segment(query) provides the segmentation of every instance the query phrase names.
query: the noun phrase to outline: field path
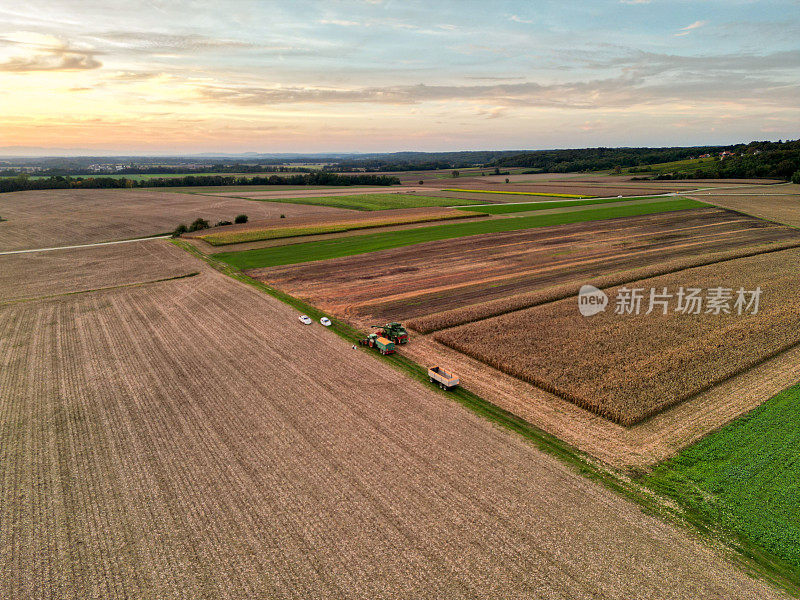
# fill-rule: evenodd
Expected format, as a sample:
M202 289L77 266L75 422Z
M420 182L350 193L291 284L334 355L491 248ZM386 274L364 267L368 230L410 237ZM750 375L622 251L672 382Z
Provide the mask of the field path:
M428 387L415 382L319 326L302 326L291 307L198 264L201 275L187 279L0 306L0 583L0 598L366 598L487 598L687 600L767 599L783 597L686 533L660 521L509 432L487 422Z
M155 236L148 238L138 238L127 240L123 240L93 243L68 246L62 246L41 248L7 251L0 251L0 255L4 255L25 254L52 251L61 250L67 250L83 248L90 248L100 246L105 246L129 243L133 243L145 241L151 239L167 239L171 236L165 235L161 236Z

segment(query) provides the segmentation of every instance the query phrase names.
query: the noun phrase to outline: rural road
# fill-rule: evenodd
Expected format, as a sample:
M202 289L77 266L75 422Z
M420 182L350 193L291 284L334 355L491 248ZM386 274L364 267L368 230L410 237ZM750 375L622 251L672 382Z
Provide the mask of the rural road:
M155 236L142 238L121 240L75 245L42 248L7 251L0 251L0 255L5 255L22 254L72 249L83 248L90 248L100 246L105 246L146 241L158 239L169 239L169 235Z

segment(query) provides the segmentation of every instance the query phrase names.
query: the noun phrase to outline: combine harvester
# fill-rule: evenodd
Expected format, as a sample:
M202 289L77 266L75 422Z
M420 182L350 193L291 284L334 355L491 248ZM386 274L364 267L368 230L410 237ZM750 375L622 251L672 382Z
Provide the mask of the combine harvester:
M391 322L381 326L372 326L372 328L381 330L379 334L397 344L403 344L408 343L409 339L408 333L401 323L395 322Z

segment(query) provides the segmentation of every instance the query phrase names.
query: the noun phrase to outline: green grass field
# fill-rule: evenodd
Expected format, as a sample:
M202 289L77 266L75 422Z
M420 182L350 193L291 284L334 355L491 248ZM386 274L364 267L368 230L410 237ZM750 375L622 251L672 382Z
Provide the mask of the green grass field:
M214 257L240 269L258 268L320 260L371 252L432 241L489 233L502 232L580 222L706 207L705 203L684 199L675 199L662 202L582 210L571 212L454 224L440 225L407 230L352 236L237 252L217 253Z
M753 545L764 549L800 570L800 383L783 391L750 413L684 450L676 457L659 466L645 481L650 486L676 500L682 505L705 520L733 531Z
M376 211L383 210L428 207L445 207L453 205L480 204L480 201L452 198L421 196L404 193L371 193L342 196L326 196L307 198L292 198L266 199L262 201L296 204L317 205L365 211Z
M622 202L632 202L646 200L652 197L624 197L622 198L597 199L565 201L543 202L532 202L508 204L498 204L483 206L465 207L463 210L478 212L486 214L507 214L567 207Z

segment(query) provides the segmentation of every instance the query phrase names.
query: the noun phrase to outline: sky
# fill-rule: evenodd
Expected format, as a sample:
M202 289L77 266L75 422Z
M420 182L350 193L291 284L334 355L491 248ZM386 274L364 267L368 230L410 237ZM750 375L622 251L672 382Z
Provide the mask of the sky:
M126 1L110 0L0 1L0 153L116 153L441 151L479 149L535 149L602 146L658 146L719 144L800 138L800 1L727 0L461 1L434 0L284 1L229 0L222 2L183 0Z

